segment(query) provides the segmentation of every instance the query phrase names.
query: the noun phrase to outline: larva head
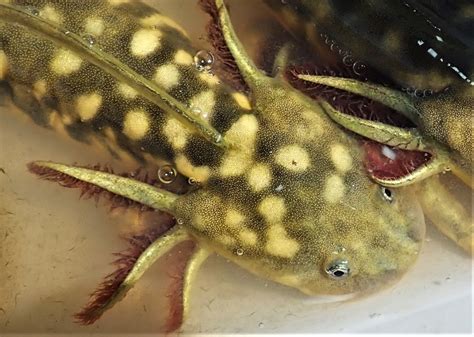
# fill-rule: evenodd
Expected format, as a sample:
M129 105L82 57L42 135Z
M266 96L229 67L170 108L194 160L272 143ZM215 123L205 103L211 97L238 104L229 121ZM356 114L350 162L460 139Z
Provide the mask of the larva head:
M261 115L243 115L224 136L226 142L233 145L213 171L204 189L187 196L178 202L178 215L194 234L220 253L256 274L299 289L308 294L343 294L369 291L401 276L414 262L421 245L424 229L424 221L416 200L407 190L389 191L372 182L367 176L362 164L362 155L359 144L327 119L317 105L285 87L282 91L276 85L265 98L256 93L256 105Z

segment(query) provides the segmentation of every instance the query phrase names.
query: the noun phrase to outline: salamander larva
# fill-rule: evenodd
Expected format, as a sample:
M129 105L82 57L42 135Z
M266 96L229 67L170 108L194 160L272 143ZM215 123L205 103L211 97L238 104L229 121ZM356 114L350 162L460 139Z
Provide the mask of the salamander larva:
M43 161L33 162L29 169L43 177L95 186L147 207L167 212L175 217L176 224L156 237L141 254L124 280L110 297L100 304L94 303L82 317L87 324L94 321L124 295L152 263L176 246L187 242L191 243L190 253L183 269L181 314L186 315L190 285L200 265L210 253L216 252L257 275L298 289L309 295L361 294L376 290L396 280L407 271L416 259L423 240L424 222L419 206L411 192L403 189L391 191L388 198L385 189L368 178L363 165L363 152L358 142L327 117L322 106L295 90L278 75L274 78L264 75L251 61L234 33L227 11L222 0L208 1L209 9L250 91L249 96L229 88L200 67L208 61L200 62L198 52L187 39L186 32L165 16L137 1L91 1L84 2L40 1L36 2L5 1L0 4L0 76L11 88L14 99L38 124L54 128L84 142L97 139L113 149L130 154L143 162L173 165L177 172L199 183L200 187L182 196L132 178L85 168Z

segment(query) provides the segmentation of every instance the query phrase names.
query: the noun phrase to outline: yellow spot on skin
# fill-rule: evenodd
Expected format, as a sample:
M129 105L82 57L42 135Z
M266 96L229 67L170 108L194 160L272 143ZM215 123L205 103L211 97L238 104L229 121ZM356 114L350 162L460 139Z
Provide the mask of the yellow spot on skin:
M43 98L47 91L47 85L45 80L39 80L33 84L33 94L37 100L41 100Z
M184 175L188 177L194 178L197 182L206 182L210 175L210 168L207 166L196 166L192 165L186 157L182 154L177 156L175 161L177 170Z
M210 73L206 72L201 72L198 76L201 80L207 83L208 85L213 86L218 85L220 82L219 78L216 76Z
M259 127L258 121L254 115L250 114L246 114L241 116L231 127L225 134L225 141L235 146L239 146L244 150L248 150L249 152L253 152L255 145L256 137Z
M60 76L66 75L70 75L70 74L79 70L81 66L82 62L81 58L71 51L66 49L59 49L56 53L52 61L50 66L53 72Z
M330 149L330 153L331 159L335 166L337 170L341 172L342 173L344 173L350 170L352 166L352 158L350 153L347 147L346 147L341 144L333 144Z
M193 56L187 52L183 50L178 50L175 55L174 58L175 63L181 65L189 65L193 64Z
M275 159L276 163L291 171L296 172L304 172L310 165L310 159L307 151L300 146L295 144L296 145L290 145L280 148L276 154Z
M240 107L244 109L249 110L252 108L248 99L244 94L237 92L235 93L232 94L232 95L234 99Z
M148 56L153 53L156 49L160 47L161 43L161 36L162 36L161 32L157 30L147 29L141 29L136 32L133 36L130 46L131 53L135 56L140 57L144 57Z
M268 187L272 179L270 170L267 164L259 163L252 167L249 172L248 177L248 183L254 192L259 192Z
M105 27L104 21L100 18L96 17L89 17L85 19L84 31L87 33L97 37L103 34Z
M8 60L6 55L4 51L2 49L0 52L0 80L3 80L8 72Z
M39 16L46 20L57 24L61 24L63 20L61 15L55 8L48 4L41 9L39 13Z
M243 228L239 230L239 237L242 243L246 245L253 246L255 246L257 243L257 238L258 240L257 234L253 231L249 229L245 228Z
M140 140L145 136L149 129L149 118L147 113L144 110L140 109L138 110L131 110L126 114L124 122L123 133L131 139L134 140Z
M194 96L190 101L190 106L193 108L199 108L202 113L206 115L208 119L211 115L212 115L215 104L215 95L214 91L210 90L208 90L200 93Z
M255 147L256 136L258 129L258 121L254 115L248 114L240 117L225 134L224 138L227 143L235 147L230 150L223 160L219 170L221 175L225 177L242 175L252 163L253 154Z
M131 1L129 0L108 0L109 4L113 6L121 5L122 4L128 3Z
M165 26L170 27L176 30L186 37L188 37L188 35L186 31L178 24L175 21L168 17L157 13L147 17L141 19L140 22L143 26L148 27L160 27Z
M163 132L167 139L171 144L175 150L182 150L184 147L190 135L189 130L180 122L174 118L169 118L166 123L163 129Z
M76 102L76 110L80 117L81 121L87 121L92 119L96 116L102 103L102 96L96 93L93 93L88 95L83 95L78 98Z
M282 221L284 216L286 212L286 207L283 198L275 196L269 196L262 200L258 207L259 213L264 217L267 222L272 223L277 223Z
M240 227L244 224L245 218L243 214L238 211L234 209L229 209L226 214L225 221L224 223L226 227L235 229L236 228Z
M117 88L121 95L125 98L130 99L135 99L138 94L138 93L135 89L124 83L118 83Z
M205 229L207 225L205 217L201 214L195 214L192 220L193 226L200 229Z
M236 244L236 239L228 235L224 234L221 235L220 235L215 238L217 242L219 242L225 246L231 246Z
M324 197L327 202L332 203L336 203L340 201L344 195L345 191L345 188L343 180L339 175L334 174L327 178L324 189Z
M270 227L267 232L267 242L265 247L266 251L272 255L281 257L286 258L293 258L298 251L300 246L298 242L288 236L286 231L282 225L277 224Z
M154 81L162 86L165 90L169 90L175 86L179 84L180 74L176 66L172 64L166 64L157 68L154 77Z
M251 159L247 153L240 151L230 151L223 159L222 163L219 169L220 174L224 177L228 177L237 176L244 174L249 166L251 165Z

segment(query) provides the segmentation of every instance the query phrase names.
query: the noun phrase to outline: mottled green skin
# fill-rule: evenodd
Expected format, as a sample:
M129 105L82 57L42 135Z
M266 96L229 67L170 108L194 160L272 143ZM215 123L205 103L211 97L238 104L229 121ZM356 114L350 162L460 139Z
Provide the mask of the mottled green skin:
M374 290L401 276L415 261L423 240L424 222L416 200L408 191L396 190L392 203L383 198L380 187L369 179L364 170L361 148L356 141L328 118L320 106L278 79L263 77L251 83L253 105L242 95L209 77L205 80L188 57L176 57L178 52L193 56L196 51L182 33L161 17L156 27L149 27L141 20L157 13L135 0L113 5L114 1L63 2L59 1L38 1L33 7L40 12L20 26L3 23L1 28L3 80L14 88L15 95L25 98L23 107L37 123L61 129L76 139L84 141L98 139L121 155L130 154L148 163L165 162L173 164L181 174L201 181L201 188L178 198L173 211L181 225L205 247L221 254L257 274L312 294L340 294ZM187 107L182 111L165 101L162 109L141 97L142 91L132 98L117 89L120 82L103 68L110 56L129 67L127 85L134 86L140 75L155 82L157 95L167 92ZM222 140L212 143L198 130L174 117L191 113L193 99L204 92L209 92L198 106L209 113L209 118L202 117L204 126L222 134ZM68 37L66 32L82 35L86 21L92 17L105 21L105 28L92 46L82 47ZM65 34L59 46L47 38L52 28L33 34L29 27L38 20L54 20ZM342 280L333 280L324 270L337 258L349 261L352 275ZM93 60L86 50L97 47L106 54L104 60ZM138 46L132 42L143 29L147 30L143 43ZM174 69L158 77L154 75L165 64ZM151 36L159 33L158 46ZM150 98L157 104L161 104L155 96ZM0 15L8 7L0 6Z

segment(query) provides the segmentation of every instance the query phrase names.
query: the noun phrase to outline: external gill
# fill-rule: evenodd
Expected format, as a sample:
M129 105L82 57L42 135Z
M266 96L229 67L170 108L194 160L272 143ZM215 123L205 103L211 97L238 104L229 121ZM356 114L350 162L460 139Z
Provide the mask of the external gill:
M349 130L374 141L407 150L423 151L428 152L432 155L431 161L409 174L398 179L385 180L372 177L379 183L386 186L403 186L426 178L432 175L451 170L457 176L466 184L472 188L472 180L469 173L462 169L453 159L448 148L430 137L426 137L417 129L406 129L341 113L327 103L322 103L326 113L336 122ZM302 80L317 84L325 85L366 97L389 107L402 114L418 125L422 122L422 116L411 99L402 93L392 89L379 85L358 81L353 79L324 76L302 75L297 76Z
M130 239L131 247L127 252L118 254L119 258L115 263L118 267L117 271L107 276L105 280L91 296L90 301L82 311L74 316L81 324L91 324L101 317L104 312L111 308L118 302L124 298L127 293L153 264L167 253L178 246L186 245L185 254L177 269L172 293L170 294L171 304L171 309L166 325L166 331L169 332L179 328L188 312L190 286L201 264L209 255L208 251L199 247L177 220L177 225L171 226L163 232L150 231L141 236L136 236ZM167 191L133 179L106 172L49 162L38 161L30 164L29 167L32 172L42 177L55 172L77 179L151 208L174 214L176 202L180 197Z
M111 55L102 51L98 48L90 45L80 36L73 32L68 31L66 32L53 22L47 21L29 12L25 8L21 8L1 2L0 7L0 20L18 25L24 26L36 34L42 36L59 45L67 45L70 50L78 54L79 56L98 67L139 92L145 98L167 112L170 113L191 127L195 129L211 142L219 146L223 146L223 142L222 135L210 125L190 112L190 111L184 104L162 90L156 84L142 76L123 63L120 62Z
M227 10L222 10L225 5L223 0L216 0L215 4L219 13L220 29L221 29L228 48L232 54L243 78L252 91L257 90L261 83L261 82L266 80L266 76L255 65L243 47L235 32L230 24L230 18Z
M302 74L297 77L310 82L329 86L356 94L373 100L382 103L396 111L401 113L416 124L419 122L419 112L410 98L402 93L383 86L360 81L349 78L343 78L328 76L315 76Z

